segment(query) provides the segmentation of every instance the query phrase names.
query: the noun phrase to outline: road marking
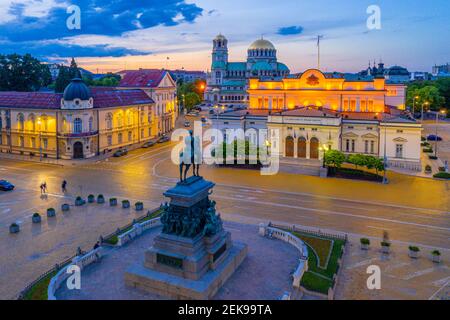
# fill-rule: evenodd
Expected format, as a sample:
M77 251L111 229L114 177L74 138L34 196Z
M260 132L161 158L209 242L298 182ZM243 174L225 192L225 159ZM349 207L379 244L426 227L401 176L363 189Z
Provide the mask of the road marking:
M379 227L371 226L366 226L369 228L381 230L386 231L388 231L392 229Z
M431 283L435 286L439 286L438 287L444 286L449 283L450 283L450 276L449 276L447 277L446 277L442 279L437 280Z
M406 262L401 262L403 263L399 263L394 265L389 265L383 270L386 272L393 271L391 270L397 269L401 267L405 267L411 264Z
M414 272L407 275L403 277L402 276L402 280L410 280L417 277L431 273L435 271L436 269L435 267L431 267L431 268L426 269Z
M347 266L346 269L349 270L363 266L368 265L380 259L378 258L372 258L370 259L364 260L360 262Z
M384 218L377 217L363 216L349 213L319 209L303 207L299 206L277 203L262 201L258 201L250 200L246 199L245 201L254 203L262 205L266 205L270 206L290 208L300 210L304 210L327 214L344 216L362 219L378 221L394 223L399 224L409 225L413 226L439 230L450 231L450 228L429 225L410 222L396 220ZM225 196L216 195L216 197L231 200L240 201L244 200L231 197Z
M216 186L228 187L234 189L238 188L243 189L257 191L286 194L297 195L305 196L313 198L319 198L336 200L362 204L366 204L384 207L400 208L412 210L418 210L443 214L450 214L450 212L436 209L424 208L407 206L387 203L383 203L371 201L356 200L352 199L336 197L332 196L320 195L302 192L283 191L266 188L254 188L246 186L238 185L233 185L221 183L216 183ZM161 159L154 164L152 168L152 175L161 178L170 178L170 177L157 174L157 167L164 161L167 159Z

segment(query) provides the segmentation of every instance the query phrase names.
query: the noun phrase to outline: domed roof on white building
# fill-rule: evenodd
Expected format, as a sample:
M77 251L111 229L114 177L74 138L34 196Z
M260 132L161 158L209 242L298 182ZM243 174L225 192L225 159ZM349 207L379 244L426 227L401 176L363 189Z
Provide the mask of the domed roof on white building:
M250 45L249 50L260 49L270 49L275 50L275 46L269 41L264 39L259 39L255 41Z

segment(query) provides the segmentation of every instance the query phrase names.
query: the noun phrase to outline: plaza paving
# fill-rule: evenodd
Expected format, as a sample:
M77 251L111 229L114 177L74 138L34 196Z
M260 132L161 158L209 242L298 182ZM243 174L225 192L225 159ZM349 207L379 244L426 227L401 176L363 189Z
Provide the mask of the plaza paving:
M273 300L281 297L285 291L290 291L292 282L291 276L298 263L299 253L295 247L281 241L264 238L258 235L258 230L257 226L231 222L225 222L224 227L231 232L233 240L238 240L248 244L248 255L242 264L216 295L215 299L221 300L234 299L256 299L260 300L265 299ZM154 237L160 232L162 228L157 228L146 233L133 242L122 248L105 248L105 255L100 262L88 267L82 272L81 285L81 290L69 290L64 285L57 293L57 299L108 299L134 300L151 299L163 299L163 297L126 287L124 283L124 273L129 266L135 263L143 263L145 250L151 246Z
M448 262L450 258L449 252L443 252L442 261L439 265L430 261L430 253L433 248L427 247L421 247L419 259L413 259L408 256L408 243L398 242L392 244L392 251L389 255L385 255L380 252L379 241L373 240L369 251L360 250L359 239L352 237L344 258L344 269L336 291L336 299L367 300L393 299L418 300L424 300L432 298L450 300L450 270ZM366 282L369 275L365 272L370 265L376 265L380 267L381 273L381 290L368 290Z
M90 249L100 234L108 234L133 220L133 214L128 215L120 210L104 210L96 211L90 207L91 212L87 214L74 212L57 216L55 220L49 221L45 216L40 226L31 224L31 214L37 211L45 214L45 210L51 206L59 208L61 203L73 201L74 196L103 193L106 198L114 196L120 199L144 200L147 208L157 207L165 199L162 193L177 182L178 168L170 162L170 155L174 144L168 143L151 148L132 151L128 156L73 166L60 166L0 159L0 179L7 179L16 185L17 189L8 193L0 192L0 291L0 298L7 299L14 297L26 285L55 264L73 255L77 248ZM366 236L380 239L384 230L390 231L391 240L438 248L443 252L450 252L450 186L448 181L439 181L389 172L390 184L384 185L369 182L335 179L326 179L282 173L272 176L261 176L259 171L221 168L202 166L200 174L216 183L212 197L217 203L217 207L224 220L240 222L275 221L344 232L357 237ZM9 235L8 228L13 221L21 222L22 232L17 235ZM47 198L40 198L39 185L44 181L48 182L49 194ZM63 196L60 191L60 185L63 179L68 181L69 196Z

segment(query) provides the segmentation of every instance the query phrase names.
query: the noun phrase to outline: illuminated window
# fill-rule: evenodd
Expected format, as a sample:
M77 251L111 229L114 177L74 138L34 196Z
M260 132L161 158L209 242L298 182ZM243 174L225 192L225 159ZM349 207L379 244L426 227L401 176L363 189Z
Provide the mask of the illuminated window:
M82 133L82 120L80 118L76 118L74 121L74 128L73 132L76 133Z
M17 117L18 125L18 130L24 130L24 115L21 113L19 113Z

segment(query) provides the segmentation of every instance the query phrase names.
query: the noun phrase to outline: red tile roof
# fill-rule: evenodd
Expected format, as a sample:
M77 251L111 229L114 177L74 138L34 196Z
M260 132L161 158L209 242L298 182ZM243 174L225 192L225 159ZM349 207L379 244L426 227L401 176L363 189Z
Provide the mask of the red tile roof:
M119 87L120 87L151 88L158 86L158 85L164 77L166 73L166 70L150 69L143 69L141 70L131 70L126 72L120 82Z
M49 93L33 92L0 92L0 107L19 108L42 109L60 109L60 101L62 97L62 94Z
M94 108L104 108L122 106L126 106L144 104L150 104L154 101L143 91L139 89L132 89L122 90L102 88L92 88L93 97L94 101Z
M63 94L35 92L0 92L0 107L13 108L42 109L60 109L60 102ZM103 88L91 88L94 101L94 108L103 108L134 105L145 104L150 104L154 102L144 91L137 89L118 90L113 88L101 87Z

